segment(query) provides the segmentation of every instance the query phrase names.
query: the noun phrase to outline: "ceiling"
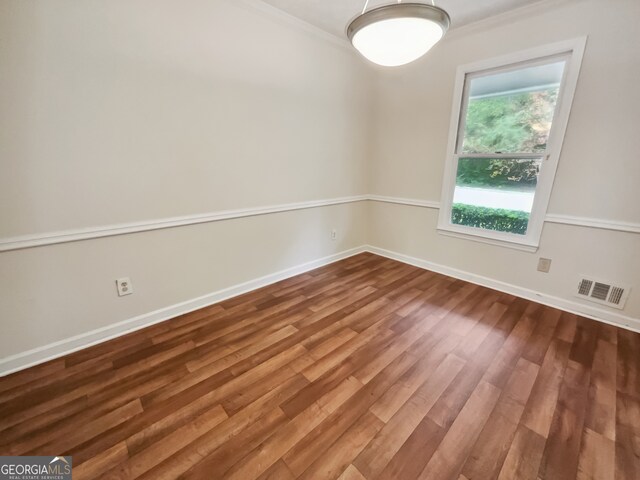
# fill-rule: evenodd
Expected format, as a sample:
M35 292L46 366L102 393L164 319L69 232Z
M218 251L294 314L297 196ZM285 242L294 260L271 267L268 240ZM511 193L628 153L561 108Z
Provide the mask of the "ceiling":
M339 37L344 37L347 24L356 16L361 13L366 0L263 0L264 2L303 20ZM436 0L436 5L446 10L451 15L453 28L476 21L523 6L534 3L541 0ZM369 0L369 9L378 6L395 2L391 0ZM421 3L430 3L423 0L412 0Z

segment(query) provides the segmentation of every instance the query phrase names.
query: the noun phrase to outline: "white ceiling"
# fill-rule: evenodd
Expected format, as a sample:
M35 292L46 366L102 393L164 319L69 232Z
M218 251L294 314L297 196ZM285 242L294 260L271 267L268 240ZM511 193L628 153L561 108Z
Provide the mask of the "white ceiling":
M344 37L347 24L356 16L361 13L366 0L263 0L264 2L303 20L339 37ZM436 0L436 5L446 10L452 18L452 28L473 22L529 4L535 3L541 0ZM391 0L370 0L369 9L378 6L395 2ZM423 0L412 0L418 3L430 3Z

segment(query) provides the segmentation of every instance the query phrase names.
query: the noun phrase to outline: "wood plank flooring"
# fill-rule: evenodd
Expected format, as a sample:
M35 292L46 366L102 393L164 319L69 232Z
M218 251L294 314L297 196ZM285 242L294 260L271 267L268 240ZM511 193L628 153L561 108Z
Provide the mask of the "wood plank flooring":
M268 479L413 480L640 479L640 335L370 254L362 254L178 318L0 379L0 455L73 455L74 479Z

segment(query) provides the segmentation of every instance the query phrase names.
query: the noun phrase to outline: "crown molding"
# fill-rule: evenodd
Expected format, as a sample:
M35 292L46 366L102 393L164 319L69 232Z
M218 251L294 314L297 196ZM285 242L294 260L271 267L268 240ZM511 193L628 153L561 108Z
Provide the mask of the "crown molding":
M544 13L546 11L558 8L571 3L576 3L576 0L541 0L536 2L490 16L486 18L466 23L460 26L456 26L452 27L443 40L449 37L454 37L463 36L487 29L498 27L505 24L509 24L519 20L529 18L533 15Z
M303 20L260 0L233 0L232 4L243 4L249 8L270 19L302 31L307 34L318 39L322 40L356 55L354 50L349 43L346 38L339 37Z
M520 18L524 18L540 12L561 6L565 4L575 3L576 0L541 0L531 4L522 6L478 20L472 21L459 26L453 24L445 37L462 35L486 28L492 27L511 22ZM234 4L243 4L265 16L303 30L316 37L324 40L344 49L355 52L346 37L336 35L273 6L261 0L233 0ZM357 17L360 11L356 11L353 18Z

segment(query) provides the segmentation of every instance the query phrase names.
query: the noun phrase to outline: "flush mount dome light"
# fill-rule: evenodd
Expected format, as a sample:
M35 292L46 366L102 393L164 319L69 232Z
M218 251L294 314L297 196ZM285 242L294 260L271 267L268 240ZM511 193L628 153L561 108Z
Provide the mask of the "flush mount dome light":
M450 24L450 18L446 11L433 5L414 3L401 3L383 6L366 11L368 0L363 13L352 21L347 30L347 34L354 47L367 59L381 66L400 66L414 61L426 54L446 33Z

